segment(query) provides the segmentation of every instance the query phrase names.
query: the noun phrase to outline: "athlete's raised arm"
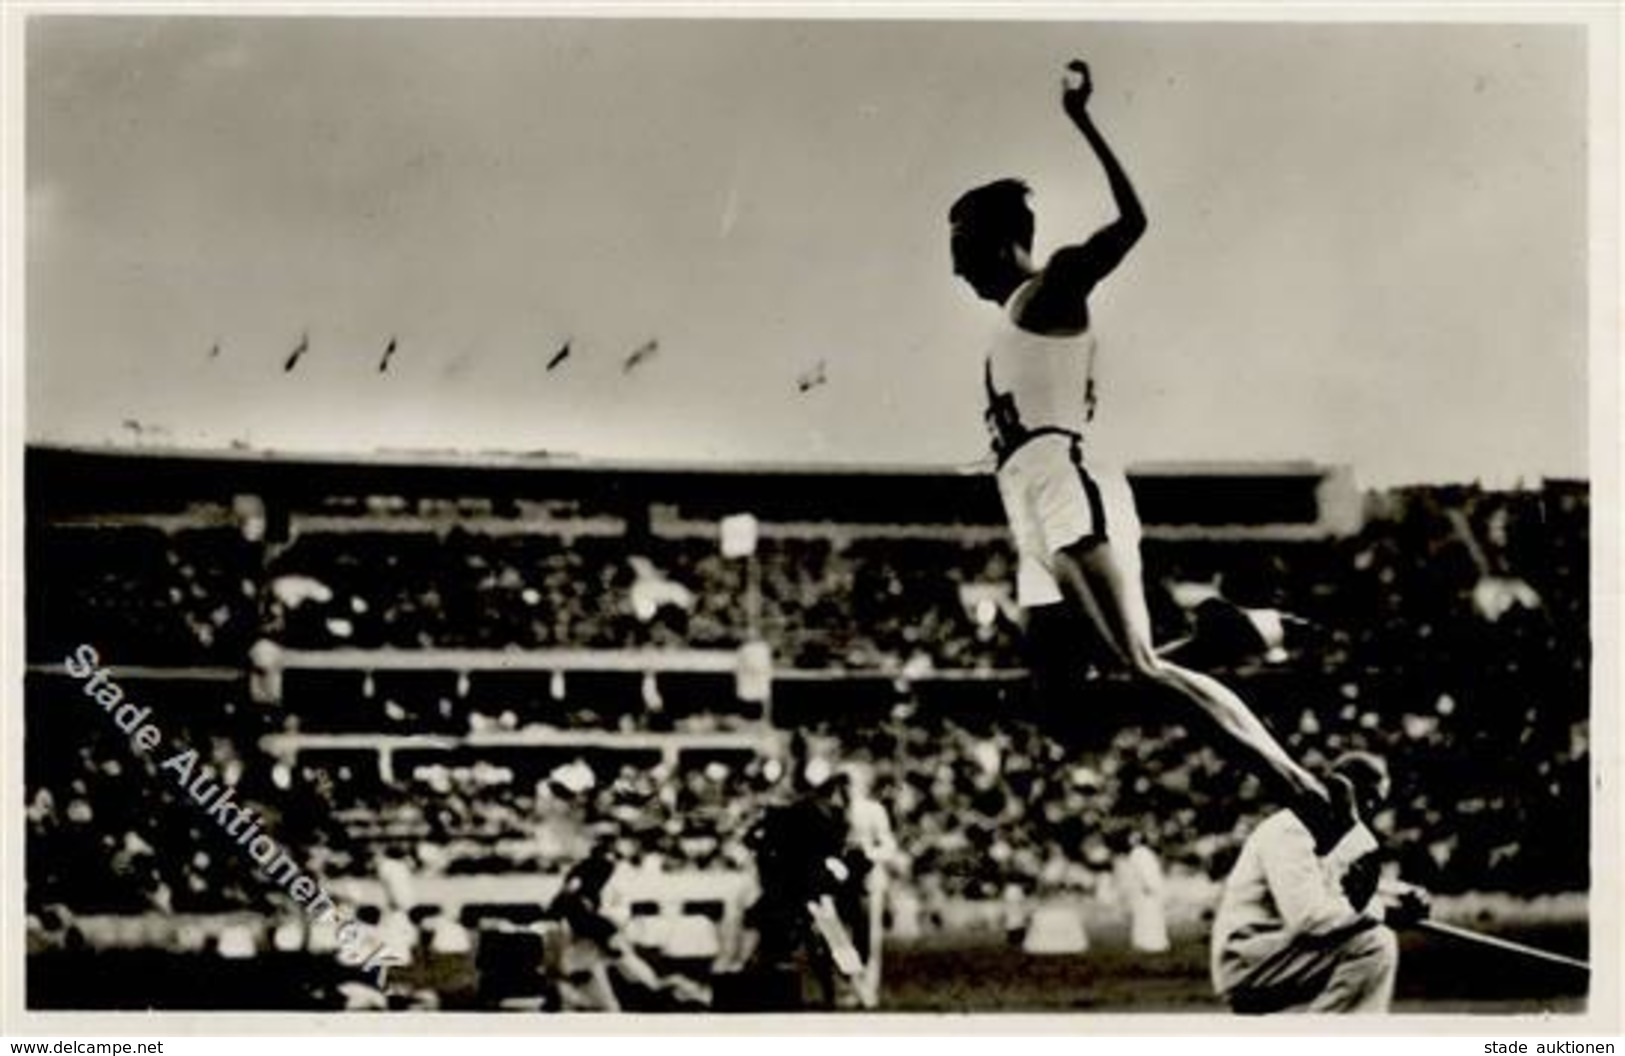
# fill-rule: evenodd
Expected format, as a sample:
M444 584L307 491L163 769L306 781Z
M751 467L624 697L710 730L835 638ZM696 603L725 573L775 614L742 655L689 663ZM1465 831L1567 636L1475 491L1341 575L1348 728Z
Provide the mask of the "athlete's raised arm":
M1088 66L1080 60L1071 62L1063 84L1062 99L1063 108L1096 155L1104 171L1118 216L1083 242L1057 249L1047 264L1029 307L1048 328L1088 325L1087 298L1095 285L1112 272L1144 233L1148 222L1132 183L1092 119L1087 105L1092 94L1092 82Z

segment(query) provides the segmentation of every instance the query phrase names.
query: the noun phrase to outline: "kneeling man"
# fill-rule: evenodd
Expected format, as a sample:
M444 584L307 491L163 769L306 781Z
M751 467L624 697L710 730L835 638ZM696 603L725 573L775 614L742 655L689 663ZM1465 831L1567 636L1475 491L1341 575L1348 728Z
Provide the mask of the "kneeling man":
M1315 837L1293 812L1283 809L1266 818L1247 839L1222 893L1212 935L1211 968L1215 991L1238 1013L1259 1014L1278 1012L1371 1013L1389 1010L1397 965L1397 944L1392 927L1413 923L1427 914L1427 900L1420 890L1406 887L1377 898L1378 860L1375 852L1350 863L1316 855ZM1333 773L1351 786L1361 819L1368 827L1388 795L1390 783L1386 762L1370 753L1349 752L1334 762Z

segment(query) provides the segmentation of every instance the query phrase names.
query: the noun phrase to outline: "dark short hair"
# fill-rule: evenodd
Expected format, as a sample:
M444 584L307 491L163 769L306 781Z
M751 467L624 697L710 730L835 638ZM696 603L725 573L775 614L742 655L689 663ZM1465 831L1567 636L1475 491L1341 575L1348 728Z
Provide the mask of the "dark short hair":
M1382 757L1370 752L1356 750L1343 753L1332 763L1332 771L1350 781L1359 794L1379 798L1379 791L1383 783L1389 780L1389 770L1386 762Z
M967 191L954 202L949 211L949 221L957 229L976 235L994 235L1013 238L1026 248L1031 248L1034 230L1034 217L1028 202L1030 188L1024 181L1013 178L1003 178Z

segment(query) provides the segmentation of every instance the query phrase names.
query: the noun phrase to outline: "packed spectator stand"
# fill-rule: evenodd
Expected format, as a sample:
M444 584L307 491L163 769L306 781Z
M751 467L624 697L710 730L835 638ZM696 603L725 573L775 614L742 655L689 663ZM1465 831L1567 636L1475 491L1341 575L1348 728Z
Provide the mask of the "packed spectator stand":
M659 472L624 487L613 470L581 471L553 494L519 493L522 470L460 473L424 496L396 490L413 470L312 479L302 494L273 472L259 492L229 465L202 459L165 473L38 448L29 452L27 737L28 905L31 913L276 912L249 859L213 845L195 808L86 710L60 659L88 640L164 718L167 733L196 747L325 876L368 876L391 854L435 875L561 872L591 839L612 839L624 860L640 869L749 869L743 838L776 764L774 735L800 729L833 758L871 761L907 863L907 880L924 900L1092 890L1110 869L1114 841L1131 829L1153 843L1173 869L1220 876L1269 795L1214 751L1193 718L1141 696L1088 657L1035 690L1012 596L1013 558L982 480L923 481L913 523L846 487L830 491L829 518L774 511L799 491L816 510L822 480L741 475L728 495L711 479L665 497ZM1528 894L1588 887L1589 499L1585 484L1547 481L1523 491L1438 486L1367 493L1362 523L1346 531L1315 534L1149 533L1145 558L1158 632L1239 688L1299 757L1317 762L1353 746L1386 752L1398 782L1387 830L1406 874L1438 891L1489 890ZM744 699L732 668L666 669L659 657L732 655L756 640L771 650L772 705ZM723 556L716 531L721 516L757 510L762 530L749 560ZM320 664L322 655L482 656L464 669ZM1282 638L1250 637L1237 612L1285 615ZM266 690L266 657L302 656ZM366 738L398 738L389 767ZM514 670L503 657L558 657ZM325 735L329 750L298 749Z

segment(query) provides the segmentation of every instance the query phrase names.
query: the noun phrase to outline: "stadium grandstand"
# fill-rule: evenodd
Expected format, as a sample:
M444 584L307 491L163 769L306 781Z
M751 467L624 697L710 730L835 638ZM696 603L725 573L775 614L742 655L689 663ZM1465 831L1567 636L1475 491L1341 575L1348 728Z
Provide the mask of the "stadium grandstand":
M357 458L33 446L26 452L26 761L29 1005L66 1008L86 992L132 1007L341 1008L348 976L326 956L335 938L307 922L114 727L90 715L63 659L88 642L174 741L195 747L314 876L389 932L408 955L380 1000L390 1007L498 1007L526 989L494 967L489 952L529 934L570 868L596 846L613 847L634 943L654 964L704 979L728 958L754 872L748 832L794 738L831 763L864 762L895 829L900 862L885 913L888 938L904 955L1023 906L1109 904L1115 849L1130 832L1157 848L1189 918L1198 919L1267 797L1210 748L1202 731L1084 658L1075 670L1033 673L1013 592L1013 560L994 486L984 474L902 469L587 464L544 457L407 454ZM1385 826L1403 874L1441 894L1540 900L1589 890L1589 492L1584 482L1546 481L1516 492L1461 485L1361 492L1347 469L1290 464L1144 466L1133 472L1157 633L1240 686L1295 756L1319 764L1352 747L1384 752L1399 782ZM189 984L198 957L237 981L223 997ZM83 972L121 974L119 987L70 986Z

